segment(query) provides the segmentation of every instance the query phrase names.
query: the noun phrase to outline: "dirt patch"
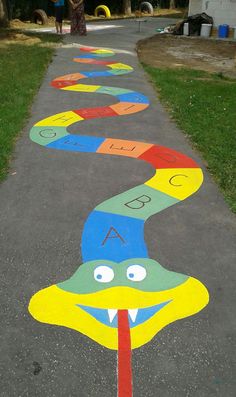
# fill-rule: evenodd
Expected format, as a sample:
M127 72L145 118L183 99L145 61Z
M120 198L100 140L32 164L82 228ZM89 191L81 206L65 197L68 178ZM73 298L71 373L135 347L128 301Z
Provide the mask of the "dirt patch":
M22 22L22 21L18 19L13 19L15 20L11 20L10 23L10 28L15 29L22 29L27 27L25 26L28 26L30 22L29 23L25 22Z
M0 35L0 47L3 47L9 44L16 44L31 45L36 44L41 42L41 40L40 39L36 37L32 37L28 36L23 33L6 32L6 33Z
M143 40L138 43L137 50L141 61L151 66L159 68L188 68L202 70L209 72L218 72L236 77L236 43L232 42L212 39L208 39L192 37L188 37L168 35L156 35L151 38Z
M55 25L55 18L53 17L48 17L48 23L45 25L34 23L30 21L22 21L18 19L11 20L10 23L10 28L13 29L23 29L21 30L28 29L37 28L51 26Z

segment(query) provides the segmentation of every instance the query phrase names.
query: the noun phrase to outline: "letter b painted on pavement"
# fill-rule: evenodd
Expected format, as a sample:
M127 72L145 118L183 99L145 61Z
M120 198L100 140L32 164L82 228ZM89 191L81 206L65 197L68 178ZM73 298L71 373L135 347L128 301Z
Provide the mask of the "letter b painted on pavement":
M151 201L151 197L150 197L146 195L142 195L124 204L126 206L129 208L134 209L139 209L143 208L145 204L149 203Z

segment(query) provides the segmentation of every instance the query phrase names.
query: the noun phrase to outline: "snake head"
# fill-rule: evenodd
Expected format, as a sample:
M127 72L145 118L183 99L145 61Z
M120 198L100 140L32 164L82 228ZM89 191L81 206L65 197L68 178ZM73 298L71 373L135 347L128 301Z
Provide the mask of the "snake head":
M137 348L148 342L164 327L174 321L197 313L207 305L209 299L207 290L201 282L194 278L164 269L159 263L152 259L142 258L134 258L117 263L107 260L98 260L87 262L81 265L72 277L65 281L41 290L34 295L30 301L29 310L33 317L39 321L46 323L64 326L81 332L102 345L114 350L118 350L118 330L117 311L126 309L128 312L132 349Z

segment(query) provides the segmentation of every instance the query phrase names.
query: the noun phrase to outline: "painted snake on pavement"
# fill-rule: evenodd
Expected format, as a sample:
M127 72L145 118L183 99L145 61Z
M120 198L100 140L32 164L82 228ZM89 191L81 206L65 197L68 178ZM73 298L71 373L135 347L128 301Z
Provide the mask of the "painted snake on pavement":
M91 77L124 75L133 71L132 67L122 63L100 60L113 54L112 50L81 48L81 54L73 60L80 63L108 66L111 70L77 73L58 77L52 81L51 86L63 90L108 94L113 96L119 101L113 105L102 107L77 109L53 115L38 122L32 128L30 136L33 141L47 148L77 152L90 152L131 157L150 163L156 171L155 175L142 184L109 199L98 205L90 214L85 224L82 236L82 252L83 262L70 279L43 289L36 293L30 301L29 310L33 317L41 322L69 327L82 333L104 346L124 353L120 353L120 367L129 359L131 350L139 347L151 340L163 327L174 321L198 313L208 302L208 292L204 285L194 278L164 269L156 260L149 258L144 238L144 223L151 216L185 199L198 190L203 180L203 174L196 162L183 154L171 149L155 144L118 139L79 135L71 135L66 128L77 122L93 118L112 117L131 114L144 110L149 106L148 98L141 94L127 89L95 85L78 84L79 80ZM120 381L118 385L119 396L132 396L132 381L128 389L127 366L120 370Z

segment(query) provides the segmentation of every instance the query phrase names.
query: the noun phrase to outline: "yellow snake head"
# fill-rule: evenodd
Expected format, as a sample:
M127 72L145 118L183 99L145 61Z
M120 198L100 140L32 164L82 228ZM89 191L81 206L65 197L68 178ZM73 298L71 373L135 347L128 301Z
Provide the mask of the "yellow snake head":
M131 340L131 349L138 348L149 341L164 327L174 321L197 313L207 305L209 299L207 290L201 282L194 278L164 269L159 263L152 259L144 258L134 258L117 263L109 260L95 260L82 264L71 278L65 281L41 290L34 295L30 301L29 310L33 317L39 321L46 323L64 326L81 332L102 345L114 350L118 350L118 339L117 310L128 309Z

